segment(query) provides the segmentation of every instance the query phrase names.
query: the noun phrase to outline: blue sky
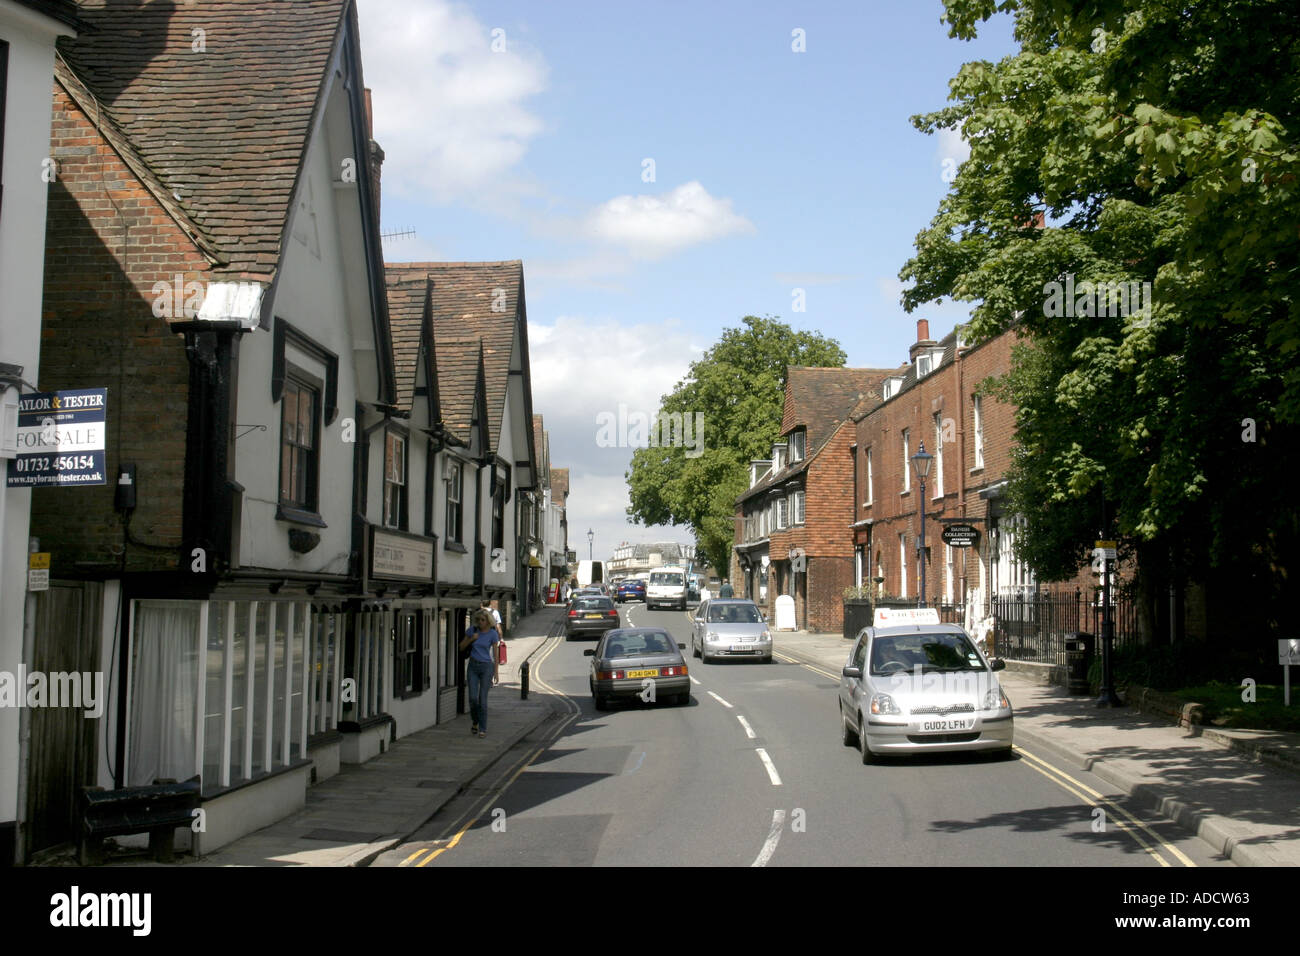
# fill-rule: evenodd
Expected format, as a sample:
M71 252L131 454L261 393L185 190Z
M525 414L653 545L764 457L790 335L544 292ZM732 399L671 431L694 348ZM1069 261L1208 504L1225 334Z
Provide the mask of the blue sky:
M364 68L374 98L375 136L385 150L383 229L415 229L416 237L385 242L388 260L524 260L535 407L550 433L553 466L571 468L570 529L585 557L587 527L596 530L596 551L606 554L622 540L690 540L686 529L647 529L627 523L625 474L632 450L598 446L596 416L621 405L651 413L703 351L746 314L770 315L839 340L853 366L893 366L904 360L921 316L939 336L969 314L964 304L944 303L908 315L900 308L898 273L947 188L944 159L960 162L966 155L959 136L924 137L907 118L945 105L949 79L970 59L998 59L1015 51L1008 18L998 18L972 43L948 39L940 3L929 0L863 0L841 3L446 2L442 0L359 0ZM804 52L794 52L794 30L803 30ZM805 311L793 311L801 289Z

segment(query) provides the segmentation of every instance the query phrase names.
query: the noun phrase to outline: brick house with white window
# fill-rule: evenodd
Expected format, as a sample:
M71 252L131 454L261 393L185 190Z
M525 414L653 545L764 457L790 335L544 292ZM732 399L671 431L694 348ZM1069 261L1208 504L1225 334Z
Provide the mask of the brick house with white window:
M920 591L920 486L911 458L922 449L933 456L925 490L926 600L930 605L947 605L972 628L987 615L990 596L1033 589L1033 572L1016 559L1012 548L1019 519L1005 512L1000 499L1015 440L1015 408L979 391L982 382L1008 372L1016 333L1010 331L971 348L954 332L937 341L930 338L928 320L917 321L917 340L909 349L910 363L886 381L881 399L854 412L855 515L853 525L854 582L874 585L877 594L916 599ZM948 546L941 536L946 523L972 523L981 532L974 547Z
M789 366L787 373L780 440L773 445L772 458L750 462L750 488L737 500L736 539L729 573L736 595L754 599L774 622L776 596L787 594L794 598L796 628L834 632L842 627L842 591L853 582L852 550L853 490L850 448L853 442L852 412L864 401L878 395L882 381L895 370Z

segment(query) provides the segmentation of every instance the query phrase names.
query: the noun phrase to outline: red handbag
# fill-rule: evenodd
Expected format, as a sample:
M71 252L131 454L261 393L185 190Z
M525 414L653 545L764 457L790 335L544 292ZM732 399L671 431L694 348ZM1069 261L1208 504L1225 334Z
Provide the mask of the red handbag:
M499 664L503 664L507 663L507 651L504 639L498 640L498 660Z

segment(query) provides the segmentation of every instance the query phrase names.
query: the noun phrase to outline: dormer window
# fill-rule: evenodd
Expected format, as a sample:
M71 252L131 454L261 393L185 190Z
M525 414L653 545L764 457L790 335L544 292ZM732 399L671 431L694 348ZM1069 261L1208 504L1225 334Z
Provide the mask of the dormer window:
M943 349L934 349L922 354L918 355L916 362L916 374L918 379L922 378L929 374L937 368L942 361Z
M786 454L787 447L785 443L775 443L772 448L772 469L773 473L779 472L786 464Z
M806 432L801 429L791 433L788 437L788 441L790 462L793 463L803 460L806 456Z
M882 400L887 400L898 394L901 390L903 379L901 376L894 376L885 379L882 384Z

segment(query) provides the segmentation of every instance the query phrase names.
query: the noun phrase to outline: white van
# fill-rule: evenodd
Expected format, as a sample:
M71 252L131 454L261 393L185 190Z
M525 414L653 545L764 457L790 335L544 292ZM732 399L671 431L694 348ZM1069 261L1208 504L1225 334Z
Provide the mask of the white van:
M659 607L672 607L685 611L687 606L687 570L681 566L663 566L650 571L646 594L646 609L655 609Z
M577 576L580 587L587 587L593 584L604 582L603 561L599 560L581 560L579 564Z

